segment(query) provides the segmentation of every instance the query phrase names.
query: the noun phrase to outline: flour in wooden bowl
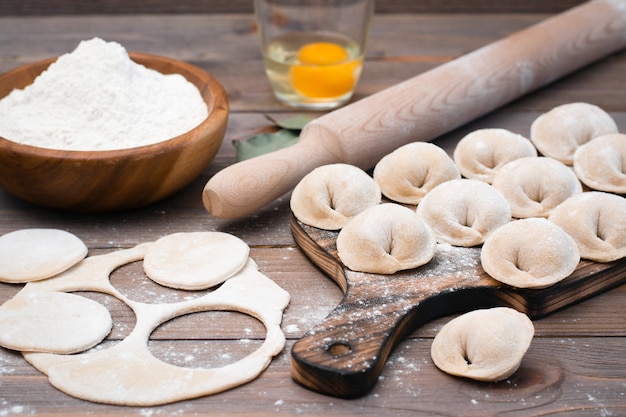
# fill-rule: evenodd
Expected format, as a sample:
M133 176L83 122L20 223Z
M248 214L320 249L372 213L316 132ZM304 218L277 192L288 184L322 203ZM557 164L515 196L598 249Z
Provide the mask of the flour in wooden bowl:
M15 142L44 148L66 150L106 150L131 148L160 142L185 133L197 126L208 116L208 109L197 87L179 74L163 74L132 61L122 45L97 38L80 42L73 52L62 55L41 74L27 88L14 90L0 101L0 136Z

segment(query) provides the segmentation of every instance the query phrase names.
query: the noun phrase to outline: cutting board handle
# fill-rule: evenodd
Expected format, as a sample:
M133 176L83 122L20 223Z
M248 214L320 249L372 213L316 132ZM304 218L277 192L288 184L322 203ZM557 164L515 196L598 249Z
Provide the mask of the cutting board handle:
M240 218L261 208L289 191L313 168L327 163L344 162L366 169L372 168L380 158L406 143L431 140L559 78L626 46L626 0L594 0L576 7L440 66L320 117L314 121L301 132L300 141L294 146L229 166L212 177L205 186L203 200L206 209L218 218Z

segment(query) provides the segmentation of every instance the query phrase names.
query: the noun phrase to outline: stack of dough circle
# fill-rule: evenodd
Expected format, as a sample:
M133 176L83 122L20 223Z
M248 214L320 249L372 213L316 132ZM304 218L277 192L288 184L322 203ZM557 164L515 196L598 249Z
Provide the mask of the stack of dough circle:
M579 179L590 188L601 191L611 192L621 194L626 194L626 134L617 133L598 137L578 148L574 156L574 169Z
M518 159L506 164L496 173L493 184L504 196L510 204L513 217L519 218L538 217L547 217L554 208L562 202L573 195L582 192L582 186L576 175L571 168L551 158L543 157L528 157Z
M553 158L567 165L572 165L575 151L580 146L597 137L607 134L618 133L618 128L611 116L599 107L588 103L576 102L562 105L556 107L538 117L531 125L531 140L539 151L545 156Z
M87 256L88 248L78 237L66 231L57 229L36 228L16 230L0 237L0 282L22 283L44 279L65 271L79 262Z
M613 194L602 192L593 191L579 194L570 198L558 206L547 219L558 225L576 241L581 258L599 262L609 262L626 257L626 198Z
M337 240L338 256L347 267L355 271L384 274L392 274L400 270L415 268L424 264L431 260L434 255L436 243L434 236L428 227L413 210L394 203L386 203L369 208L352 219L339 233Z
M453 154L454 160L462 175L467 178L480 180L491 184L497 170L505 164L519 158L537 156L537 151L531 142L523 136L505 129L495 128L475 130L463 137L458 143Z
M508 307L497 307L492 309L475 310L457 317L445 324L436 336L431 346L431 357L438 368L449 374L482 381L499 381L512 375L519 367L531 343L534 333L534 327L531 320L524 314Z
M438 241L448 243L455 246L471 247L482 244L489 234L511 220L511 211L508 202L498 190L483 181L471 179L457 179L440 184L427 194L417 208L417 212L432 229Z
M560 227L544 218L530 218L513 221L501 227L488 237L481 250L481 264L486 273L496 280L517 288L544 288L559 282L574 272L580 260L579 252L575 241Z
M396 202L417 205L428 192L438 185L448 180L460 178L460 173L454 162L443 149L431 143L423 142L415 142L403 146L382 158L375 167L373 177L380 187L383 194L388 198Z
M367 208L379 204L382 196L379 185L365 172L357 167L347 164L338 163L318 167L305 176L296 186L293 191L290 202L291 210L296 218L307 225L327 230L339 230L352 218Z

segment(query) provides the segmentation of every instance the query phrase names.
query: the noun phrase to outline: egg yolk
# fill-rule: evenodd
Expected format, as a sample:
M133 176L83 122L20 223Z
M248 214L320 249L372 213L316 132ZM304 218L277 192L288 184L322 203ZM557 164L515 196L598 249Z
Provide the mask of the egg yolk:
M353 89L359 74L360 64L356 61L349 61L349 53L342 46L329 42L315 42L304 45L297 53L297 63L290 68L290 78L293 88L301 95L312 98L331 98L341 96L348 93Z

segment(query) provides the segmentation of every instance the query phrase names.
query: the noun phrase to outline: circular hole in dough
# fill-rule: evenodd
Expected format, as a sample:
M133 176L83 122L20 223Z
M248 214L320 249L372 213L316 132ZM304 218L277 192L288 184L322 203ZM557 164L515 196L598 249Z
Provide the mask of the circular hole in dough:
M441 370L449 374L481 381L497 381L505 379L512 375L519 367L532 341L534 334L534 327L532 322L526 315L508 307L496 307L496 308L476 310L466 313L455 318L445 324L435 337L431 346L431 356L436 366Z
M392 274L400 270L412 269L425 264L431 260L434 255L436 244L435 238L431 230L413 210L394 203L386 203L369 208L352 219L339 233L337 240L338 255L342 262L349 268L356 271L383 274Z
M58 274L72 267L87 256L88 249L82 240L71 233L58 229L34 228L17 230L0 236L0 281L12 283L22 283L44 279Z
M567 165L572 165L575 151L578 147L599 136L618 132L618 128L614 120L609 114L599 107L588 103L576 102L558 106L539 116L531 125L531 140L539 151L545 156L553 158Z
M417 212L432 229L438 241L448 243L454 246L470 247L482 244L489 234L501 226L511 221L511 210L508 202L500 192L489 184L479 180L471 179L460 179L449 181L441 184L428 193L417 208Z
M510 204L512 216L517 218L540 217L547 217L554 208L571 196L582 192L582 186L576 175L571 168L551 158L545 157L529 157L517 159L504 165L496 174L492 185L501 192Z
M179 316L162 324L152 333L148 342L148 348L151 354L162 361L177 366L187 368L214 368L226 366L245 358L260 348L266 336L266 330L262 322L249 315L235 311L205 311ZM179 339L194 340L194 343L182 342ZM198 339L199 334L203 336Z
M621 194L626 194L626 134L621 134L617 133L598 137L579 147L574 155L574 169L579 179L590 188L601 191L611 192Z
M173 288L192 290L209 288L223 282L241 270L248 260L249 248L247 244L240 239L228 233L216 232L192 232L190 233L174 233L161 238L148 248L144 257L143 269L148 277L159 284Z
M326 230L338 230L344 227L349 220L364 210L380 203L381 199L380 187L366 172L355 166L340 163L327 165L316 168L304 177L294 188L290 201L291 210L296 218L307 225Z
M576 241L581 258L599 262L609 262L626 257L626 198L613 194L593 191L575 195L556 207L548 219L559 226Z
M22 292L0 306L0 345L10 349L28 352L41 352L63 354L67 354L79 352L89 349L102 341L111 332L112 322L109 311L99 303L84 297L68 293L56 292Z
M537 157L536 147L525 137L502 128L491 128L489 129L480 129L469 133L459 141L454 151L453 158L462 175L467 178L480 180L491 184L497 170L506 163L524 157Z
M517 288L543 288L554 284L569 276L576 268L580 260L579 252L575 241L560 227L544 218L530 218L526 219L515 220L499 228L486 239L481 251L481 264L486 273L496 280Z
M144 270L142 261L136 261L117 268L112 272L109 278L111 285L123 295L130 300L148 304L162 304L167 303L171 304L201 297L210 292L215 290L217 286L203 290L183 290L164 286L148 278Z
M428 192L438 185L448 180L460 178L460 172L451 157L441 148L431 143L425 142L416 142L402 146L384 157L376 164L373 174L374 179L379 185L383 194L391 200L401 203L417 205Z

